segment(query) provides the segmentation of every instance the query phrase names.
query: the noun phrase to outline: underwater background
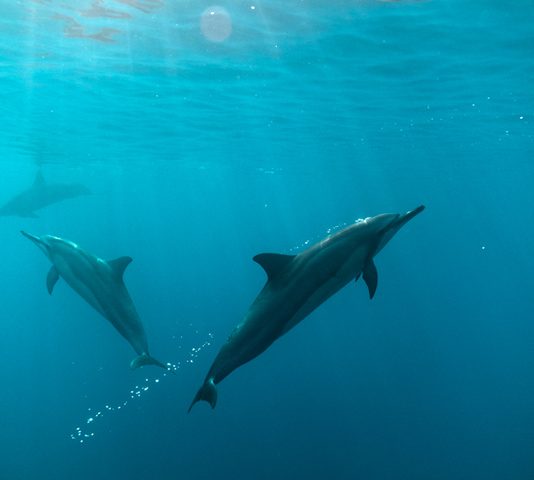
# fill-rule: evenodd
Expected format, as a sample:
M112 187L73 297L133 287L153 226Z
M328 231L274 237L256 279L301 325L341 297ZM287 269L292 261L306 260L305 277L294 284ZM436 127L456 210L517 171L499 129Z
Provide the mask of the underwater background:
M0 204L30 187L38 171L50 182L83 183L93 192L40 210L38 218L0 217L2 252L0 363L0 479L323 479L534 479L534 211L534 4L531 0L503 1L254 0L226 2L142 0L0 0ZM204 402L186 411L217 352L265 282L265 273L250 258L261 252L295 253L362 217L410 210L423 202L428 209L402 229L376 259L379 275L378 291L372 302L362 281L347 286L256 359L236 371L219 385L219 402L214 411ZM113 328L60 280L51 297L44 284L51 263L18 232L23 229L35 235L52 234L70 239L103 258L133 256L124 279L144 323L153 356L178 367L174 376L152 367L131 371L128 366L135 353Z

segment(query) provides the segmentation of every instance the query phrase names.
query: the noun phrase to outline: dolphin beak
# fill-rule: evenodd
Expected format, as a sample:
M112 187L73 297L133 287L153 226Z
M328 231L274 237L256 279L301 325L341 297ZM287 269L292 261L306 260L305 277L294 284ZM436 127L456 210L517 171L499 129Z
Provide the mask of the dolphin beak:
M407 212L403 215L400 216L396 222L396 227L400 228L409 221L424 210L426 206L422 205L421 205L419 206L413 210Z
M39 247L41 248L45 248L46 246L45 242L38 237L30 234L26 232L21 230L21 234L28 238L29 239Z
M425 209L425 205L421 205L416 208L403 214L387 214L383 216L387 216L392 217L389 222L389 223L384 226L382 230L382 234L390 234L389 239L401 228L408 222Z
M374 254L375 255L379 252L400 229L408 222L425 209L425 205L421 205L416 208L403 214L392 215L394 217L390 223L382 230L382 235L380 239Z
M391 236L400 230L403 226L420 213L425 209L425 205L421 205L413 210L409 211L404 214L399 215L397 219L392 222L388 230Z

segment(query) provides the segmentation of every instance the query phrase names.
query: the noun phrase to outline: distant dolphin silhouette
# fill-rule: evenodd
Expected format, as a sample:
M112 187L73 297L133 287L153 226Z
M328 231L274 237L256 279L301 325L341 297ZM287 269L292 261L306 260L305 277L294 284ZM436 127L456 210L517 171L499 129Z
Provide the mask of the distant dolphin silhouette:
M423 210L423 205L405 214L383 214L360 221L321 241L298 255L285 255L266 253L255 256L254 260L263 267L268 277L265 285L250 307L242 322L236 327L220 350L188 410L197 402L203 400L209 402L213 409L217 401L217 391L215 386L236 369L261 354L276 340L286 333L320 305L352 280L362 275L372 299L377 288L378 276L373 258L389 241L401 227Z
M52 204L68 199L92 193L88 188L80 184L54 184L45 182L44 178L40 170L37 172L33 185L28 189L15 196L0 208L0 216L15 216L37 218L36 211Z
M48 235L37 237L22 231L20 232L37 245L45 254L53 264L47 276L47 288L50 295L60 276L85 300L114 326L121 335L128 341L139 356L132 360L130 364L132 369L145 365L153 364L165 369L169 368L149 355L147 340L141 320L123 281L123 273L131 261L132 257L121 257L110 261L106 261L85 251L73 242L57 237Z

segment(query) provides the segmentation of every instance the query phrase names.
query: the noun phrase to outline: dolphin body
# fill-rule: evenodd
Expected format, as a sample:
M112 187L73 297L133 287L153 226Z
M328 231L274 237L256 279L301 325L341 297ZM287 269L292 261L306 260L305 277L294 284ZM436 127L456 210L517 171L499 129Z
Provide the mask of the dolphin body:
M358 280L362 274L372 299L377 288L378 276L373 259L403 225L425 209L421 206L404 214L383 214L360 221L312 246L298 255L285 255L269 253L259 254L253 258L267 273L267 282L250 307L242 322L236 327L220 350L190 406L189 411L197 401L205 400L214 408L217 401L217 391L215 386L236 369L261 354L276 340L286 333L320 305L352 280Z
M37 237L22 231L21 232L41 249L53 264L48 273L46 282L48 291L51 295L56 283L60 276L85 300L114 326L119 333L131 344L138 356L131 361L130 365L132 369L145 365L153 364L168 370L167 366L150 356L145 332L140 318L123 281L123 273L133 259L127 256L107 261L85 251L73 242L57 237L48 235Z
M15 196L0 208L0 216L15 216L37 218L35 211L55 203L68 199L91 193L88 188L80 184L54 184L45 182L44 178L40 170L36 176L33 185L28 189Z

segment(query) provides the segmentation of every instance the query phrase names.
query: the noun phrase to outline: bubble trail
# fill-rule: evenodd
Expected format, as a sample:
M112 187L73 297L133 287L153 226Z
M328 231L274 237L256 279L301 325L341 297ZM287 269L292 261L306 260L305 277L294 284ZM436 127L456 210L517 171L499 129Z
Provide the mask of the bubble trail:
M102 408L97 410L90 408L87 411L87 418L80 424L83 426L76 426L73 432L69 435L72 440L77 442L82 445L90 439L95 437L95 423L99 423L104 417L108 416L113 412L117 412L125 409L134 402L137 401L154 386L161 383L163 378L172 378L168 373L164 373L158 377L153 379L145 378L141 385L137 384L131 388L128 393L128 398L113 405L105 404ZM194 347L187 353L185 361L174 364L167 363L168 369L174 373L182 367L182 364L193 364L198 357L201 351L210 346L213 338L212 333L208 333L208 339L203 342L200 346Z

